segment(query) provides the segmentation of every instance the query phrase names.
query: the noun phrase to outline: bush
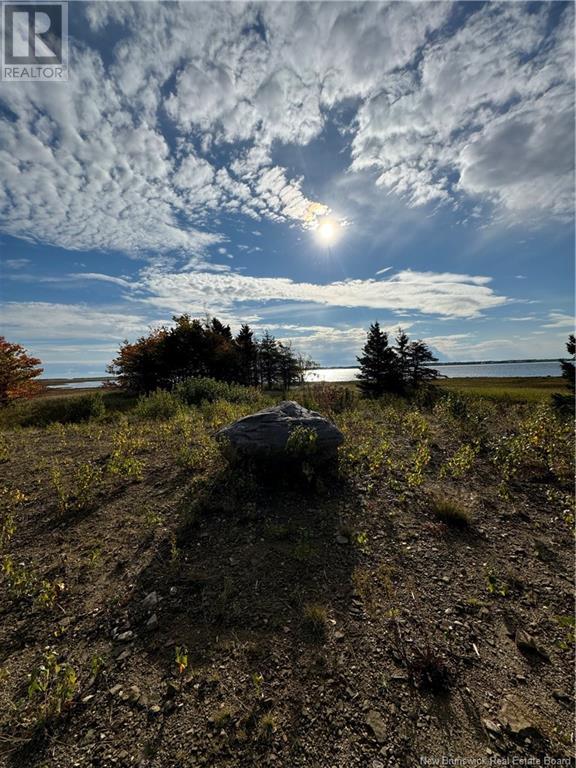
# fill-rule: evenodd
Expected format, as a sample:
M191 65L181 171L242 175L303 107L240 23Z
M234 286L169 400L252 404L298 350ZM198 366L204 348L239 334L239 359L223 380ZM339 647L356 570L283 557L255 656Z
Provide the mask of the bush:
M322 382L308 385L298 394L299 400L304 407L325 413L330 412L337 414L355 408L359 400L358 390L354 387L346 385L336 385Z
M82 422L103 417L106 410L101 392L96 392L80 396L47 398L19 404L6 410L4 422L8 425L17 425L25 427L43 427L56 422L65 424Z
M257 388L238 385L203 377L197 378L190 378L178 384L174 390L175 397L187 405L198 405L203 402L213 402L217 400L226 400L233 403L255 404L261 400L261 393Z
M176 415L181 406L181 401L173 394L165 390L158 389L149 395L142 395L138 400L134 411L137 416L146 419L152 419L163 420L168 419Z

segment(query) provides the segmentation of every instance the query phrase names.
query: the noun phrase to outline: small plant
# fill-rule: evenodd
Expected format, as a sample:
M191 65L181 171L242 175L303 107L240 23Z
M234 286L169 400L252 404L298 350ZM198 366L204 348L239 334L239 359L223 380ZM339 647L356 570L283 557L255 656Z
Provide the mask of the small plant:
M492 569L489 569L486 574L486 588L489 594L503 596L501 597L506 597L509 591L509 588L507 583L499 578Z
M43 661L31 674L27 692L28 698L33 706L38 721L44 722L61 714L64 708L72 702L78 686L78 678L75 669L69 664L60 662L55 652L49 650L45 655Z
M185 645L181 646L175 646L175 662L177 666L180 679L184 674L188 666L188 648Z
M262 715L259 720L257 729L260 738L264 741L270 740L277 728L276 719L272 713L269 712Z
M36 599L36 603L41 607L45 609L52 609L56 603L58 596L65 590L65 583L61 580L57 579L50 581L51 580L42 579Z
M262 674L255 671L252 675L252 681L256 691L256 693L259 698L262 697L262 691L264 679Z
M431 457L430 449L428 443L424 440L418 443L411 458L411 463L408 471L406 475L406 481L408 486L412 488L421 485L424 479L424 471L430 461Z
M297 426L290 433L286 443L286 451L297 458L305 459L314 455L317 451L317 445L318 437L316 431L312 428L301 426Z
M102 469L92 462L86 462L73 467L67 467L65 474L61 465L57 465L52 468L51 476L52 484L56 492L59 510L63 514L73 512L78 513L90 510L94 505L102 483Z
M33 597L36 591L38 579L35 573L30 569L26 568L25 563L15 563L12 555L6 555L3 557L1 569L10 594L13 599L20 599L24 597Z
M106 469L110 474L119 476L125 479L143 480L143 462L135 457L135 453L143 447L144 441L140 438L135 436L129 427L127 423L123 423L112 438L114 448L108 461Z
M440 477L450 476L455 479L464 477L472 468L476 460L478 453L478 448L466 444L459 447L453 455L449 458L440 471Z
M469 525L470 521L470 516L468 511L455 502L448 499L435 499L432 506L432 512L441 522L452 527L465 527Z
M415 685L418 689L436 694L442 693L448 690L451 684L452 676L444 656L440 651L426 643L422 648L417 646L413 648L413 656L410 662L409 669Z
M303 625L310 637L316 640L323 640L326 636L328 614L326 608L320 604L312 603L304 606L303 615Z

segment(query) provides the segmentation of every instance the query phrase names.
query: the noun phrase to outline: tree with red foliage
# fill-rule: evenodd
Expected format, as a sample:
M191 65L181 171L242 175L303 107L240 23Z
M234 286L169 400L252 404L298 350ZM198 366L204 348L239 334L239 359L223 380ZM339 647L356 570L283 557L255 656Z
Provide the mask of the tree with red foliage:
M39 381L34 381L43 371L41 360L30 356L22 345L8 342L4 336L0 336L0 407L4 407L15 399L31 397L42 391L43 386Z

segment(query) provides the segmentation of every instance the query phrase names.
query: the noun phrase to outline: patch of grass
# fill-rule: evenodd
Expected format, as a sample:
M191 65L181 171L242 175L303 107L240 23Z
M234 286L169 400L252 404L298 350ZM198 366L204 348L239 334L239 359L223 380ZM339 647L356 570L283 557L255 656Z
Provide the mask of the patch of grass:
M492 377L471 378L455 378L440 380L434 384L442 390L456 392L464 392L469 395L478 396L501 402L527 402L534 403L549 399L553 393L568 394L562 377L509 377L496 378Z
M303 613L303 625L309 637L317 641L323 640L326 636L328 615L327 609L323 606L317 603L309 603L304 606Z
M449 526L462 528L468 526L471 521L469 512L454 500L435 498L432 504L432 512L439 520Z

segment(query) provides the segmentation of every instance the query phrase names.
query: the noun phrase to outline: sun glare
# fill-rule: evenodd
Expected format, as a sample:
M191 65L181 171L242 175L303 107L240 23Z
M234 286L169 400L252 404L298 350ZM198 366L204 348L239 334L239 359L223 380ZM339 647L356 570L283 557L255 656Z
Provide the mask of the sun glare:
M329 218L325 218L320 220L315 230L316 237L319 243L325 246L331 246L338 240L341 233L341 225L335 219Z

